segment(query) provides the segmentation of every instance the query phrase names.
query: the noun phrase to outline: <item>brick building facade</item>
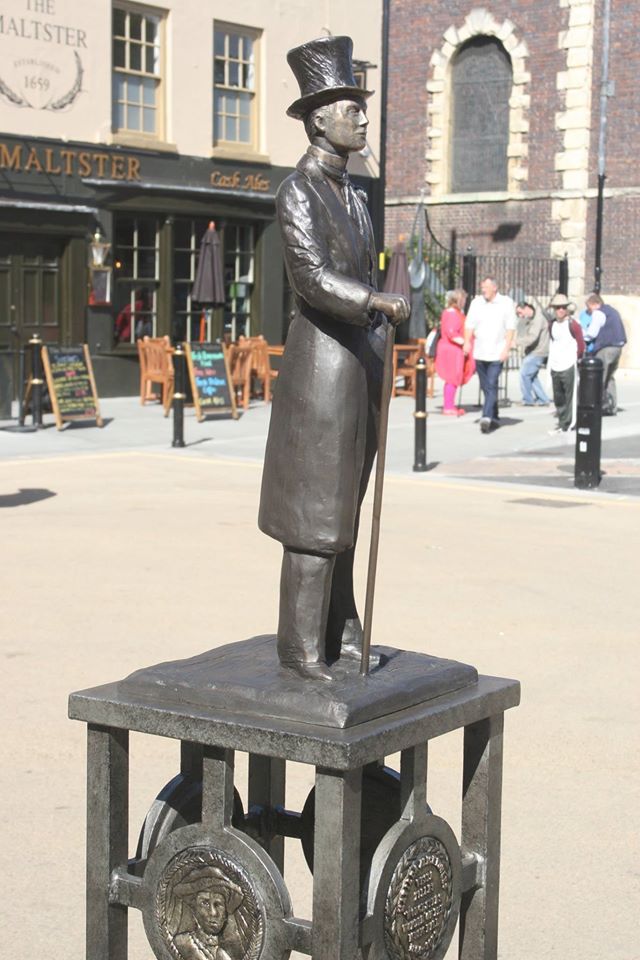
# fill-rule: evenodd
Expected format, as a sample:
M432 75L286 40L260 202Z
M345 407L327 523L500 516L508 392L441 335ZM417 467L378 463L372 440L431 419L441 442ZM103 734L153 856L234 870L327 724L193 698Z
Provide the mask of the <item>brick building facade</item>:
M471 246L476 253L541 258L568 257L570 296L579 303L594 284L598 154L601 100L604 0L494 0L481 8L470 0L436 0L428 5L419 0L391 0L387 155L386 244L391 247L400 235L409 235L420 193L424 191L431 228L440 241L448 246L454 232L459 251ZM626 364L640 367L640 274L637 261L640 203L640 175L636 158L640 144L640 90L635 79L640 61L636 40L640 26L640 7L611 0L605 167L606 174L601 284L604 297L621 308L630 336ZM499 50L510 66L510 86L504 103L506 156L504 180L492 189L452 189L455 151L463 151L462 162L469 166L477 162L472 147L458 146L464 86L457 85L463 52L469 48ZM492 103L479 119L469 115L474 94L466 106L468 127L491 130L490 118L500 116L501 103Z

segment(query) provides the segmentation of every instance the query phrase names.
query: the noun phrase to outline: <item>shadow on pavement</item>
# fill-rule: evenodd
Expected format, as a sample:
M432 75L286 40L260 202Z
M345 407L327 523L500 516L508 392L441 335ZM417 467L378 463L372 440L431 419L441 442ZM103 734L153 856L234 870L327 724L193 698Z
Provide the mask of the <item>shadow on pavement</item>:
M514 426L519 424L523 422L522 418L509 417L505 417L501 415L499 421L499 427L500 429L506 426Z
M74 431L78 429L84 430L87 429L97 429L97 424L95 420L70 420L65 422L64 427L65 431L70 430ZM103 423L102 430L113 422L114 418L103 418Z
M57 495L55 492L45 489L34 488L30 489L21 488L17 493L12 494L0 495L0 508L21 506L48 499Z
M466 479L486 482L488 481L516 485L540 486L564 490L568 492L576 490L572 475L561 476L557 475L521 475L517 476L509 475L469 475ZM640 477L634 476L605 476L603 471L602 481L598 487L591 488L589 492L594 494L598 492L639 497L640 493Z

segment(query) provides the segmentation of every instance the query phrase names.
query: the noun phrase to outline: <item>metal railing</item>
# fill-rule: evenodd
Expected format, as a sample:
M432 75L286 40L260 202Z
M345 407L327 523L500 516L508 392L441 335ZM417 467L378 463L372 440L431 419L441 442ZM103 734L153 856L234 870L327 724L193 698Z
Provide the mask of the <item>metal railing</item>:
M425 303L429 327L436 324L443 308L446 292L460 285L468 292L470 298L479 293L481 280L488 275L494 277L501 292L508 294L517 302L524 299L534 303L540 309L544 309L552 295L557 292L568 293L568 258L545 258L496 254L476 254L470 247L462 254L457 252L455 232L452 233L452 243L448 248L437 239L430 225L426 206L422 206L424 213L423 252L426 267L425 292ZM412 234L416 235L416 223Z

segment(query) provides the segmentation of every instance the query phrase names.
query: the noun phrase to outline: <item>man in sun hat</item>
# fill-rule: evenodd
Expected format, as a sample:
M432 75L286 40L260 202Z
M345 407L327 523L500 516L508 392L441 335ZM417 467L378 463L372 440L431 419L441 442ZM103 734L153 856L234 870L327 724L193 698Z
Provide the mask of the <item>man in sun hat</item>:
M576 307L575 303L569 301L565 294L557 293L552 298L549 305L553 312L554 318L550 324L550 338L548 363L552 379L554 403L558 417L558 428L554 432L567 432L573 422L575 403L576 363L582 357L585 347L581 326L573 317Z
M303 121L310 145L294 171L280 186L276 201L287 272L296 303L275 393L266 450L258 526L284 545L277 640L280 663L304 678L329 681L333 678L326 661L339 657L360 658L363 634L353 594L353 560L361 506L376 451L384 347L388 323L397 324L408 318L409 306L401 295L378 293L373 233L364 195L355 189L345 169L349 154L363 149L366 143L366 99L372 94L358 87L353 75L351 39L343 36L319 38L289 51L287 58L300 87L300 97L288 108L288 115Z

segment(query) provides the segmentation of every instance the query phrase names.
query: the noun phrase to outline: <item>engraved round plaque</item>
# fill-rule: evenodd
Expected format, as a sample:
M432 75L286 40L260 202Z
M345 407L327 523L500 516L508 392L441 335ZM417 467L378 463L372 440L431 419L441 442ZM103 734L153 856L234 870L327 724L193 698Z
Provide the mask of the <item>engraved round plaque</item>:
M368 960L442 960L447 951L456 927L460 906L462 870L462 859L456 836L444 819L426 812L426 807L411 821L398 821L387 833L376 850L372 863L366 891L366 910L370 917Z
M170 860L162 873L157 887L155 909L158 928L171 955L177 960L248 960L257 960L261 952L264 939L265 919L249 877L239 864L215 849L195 846L185 849Z
M144 872L142 906L145 931L158 960L287 960L291 949L289 932L284 922L291 914L291 903L281 875L268 855L249 837L231 827L217 829L195 824L175 830L155 847Z
M451 861L447 850L442 842L434 837L426 836L419 839L409 846L398 863L391 878L384 907L384 938L387 951L391 960L430 960L440 944L447 929L452 906L453 892L453 875Z

